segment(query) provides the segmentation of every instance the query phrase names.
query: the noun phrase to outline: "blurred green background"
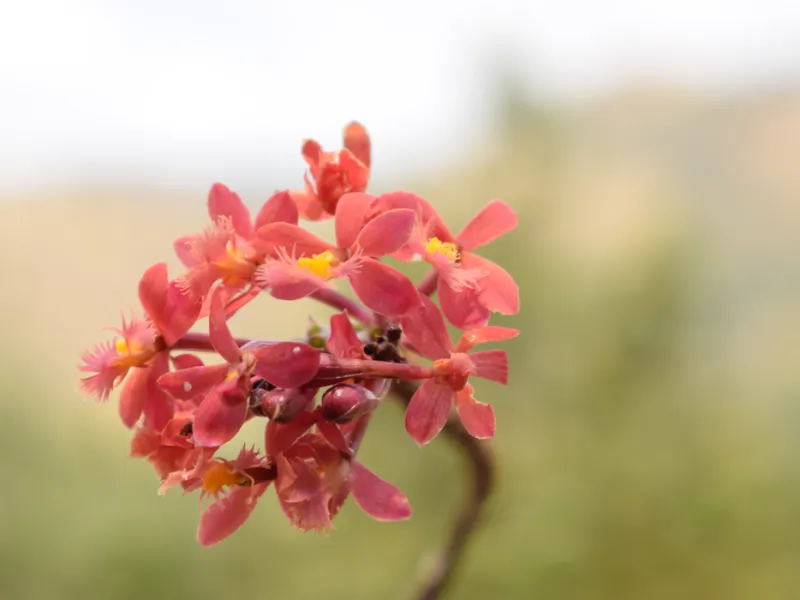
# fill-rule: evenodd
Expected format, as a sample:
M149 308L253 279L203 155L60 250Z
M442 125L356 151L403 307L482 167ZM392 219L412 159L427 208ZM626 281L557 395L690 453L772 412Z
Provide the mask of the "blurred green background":
M486 138L466 162L410 182L378 177L371 190L412 189L432 200L456 230L489 198L504 198L520 213L520 227L485 251L514 274L521 287L522 313L494 322L520 328L523 335L507 344L512 364L510 387L478 382L478 397L493 404L497 414L498 488L451 591L451 598L539 598L564 600L791 599L800 597L800 478L797 347L800 291L800 93L701 96L669 89L635 88L574 106L534 104L508 89ZM35 197L14 197L1 204L4 337L0 413L2 508L0 512L0 598L21 598L409 598L459 505L466 486L463 461L441 437L421 451L403 433L401 408L390 401L379 409L363 447L362 461L407 492L415 513L409 522L394 524L375 523L348 502L328 537L291 530L270 491L246 526L221 545L204 550L196 542L197 496L156 495L158 483L148 463L127 458L130 433L118 423L115 399L101 407L78 395L76 366L81 350L103 337L102 327L117 324L119 309L137 309L136 278L153 262L167 258L175 274L172 239L205 225L204 197L173 190L110 186L53 190ZM263 296L231 324L236 334L267 337L296 336L309 314L329 314L308 302L284 304ZM282 181L266 181L261 196L243 198L253 211ZM250 422L241 440L260 442L259 425Z

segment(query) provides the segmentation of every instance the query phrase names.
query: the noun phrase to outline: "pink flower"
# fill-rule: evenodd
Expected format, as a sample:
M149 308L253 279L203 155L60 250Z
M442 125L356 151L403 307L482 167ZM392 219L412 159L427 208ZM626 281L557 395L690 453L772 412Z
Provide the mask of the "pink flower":
M85 353L79 371L96 373L81 380L81 388L104 402L112 390L124 380L119 405L120 418L127 427L133 427L144 412L146 425L159 429L171 418L174 410L172 399L160 389L156 383L159 377L169 371L169 347L184 335L193 324L200 309L200 304L182 294L175 283L168 281L166 264L160 262L146 270L139 283L139 297L149 320L133 318L129 321L124 320L121 329L114 329L120 336Z
M236 194L220 183L216 183L211 188L208 199L208 212L213 224L202 233L184 236L175 241L174 248L179 258L188 270L180 279L183 289L193 297L204 298L214 283L221 279L226 301L236 293L250 284L253 274L264 257L251 245L256 229L273 222L297 223L298 217L297 207L287 191L278 192L268 199L253 222L249 211Z
M158 379L158 384L176 399L189 400L199 396L203 397L194 415L193 432L195 443L202 446L217 447L233 438L247 419L251 380L254 373L261 375L276 386L289 388L298 387L312 378L319 365L319 352L306 345L291 342L265 345L246 351L239 348L227 325L220 289L216 288L212 296L209 320L210 340L214 348L226 360L224 364L192 367L164 374Z
M511 231L517 224L517 217L507 204L499 200L491 201L454 237L433 207L419 196L405 192L397 192L377 197L373 207L373 214L392 209L413 208L418 212L419 219L406 247L394 256L403 260L420 257L430 263L438 273L438 294L442 310L449 321L460 329L469 329L486 325L492 312L510 315L519 312L519 296L518 287L509 273L495 263L476 254L472 251Z
M343 149L337 152L325 152L315 140L305 140L302 147L302 155L308 166L308 172L304 177L306 190L290 192L304 219L319 220L327 218L335 214L339 199L347 192L365 192L370 172L371 150L370 140L365 128L357 122L353 122L345 127L343 134Z
M234 461L219 459L208 462L199 477L202 481L201 499L209 495L214 499L202 514L197 532L197 539L201 545L208 546L218 543L233 533L245 523L254 510L257 502L269 485L270 481L258 482L250 473L258 469L267 470L271 468L269 462L255 451L243 448Z
M465 332L454 348L440 311L429 298L422 296L422 306L401 321L405 335L418 353L434 361L434 378L425 382L413 396L406 411L405 424L407 432L420 445L426 444L436 437L446 423L453 402L466 430L476 438L493 437L495 428L494 413L490 405L477 402L473 396L473 389L468 383L468 378L473 375L503 384L507 384L508 372L507 356L504 350L495 350L467 353L475 344L512 338L518 335L518 330L494 326L482 327Z
M276 490L280 504L292 524L302 530L329 531L332 520L351 493L359 508L377 520L394 521L411 517L410 503L401 491L366 468L352 456L351 442L338 426L319 420L317 411L304 414L288 424L268 423L266 445L269 455L274 456L277 470ZM307 433L308 428L316 423L317 433Z
M365 224L365 215L374 197L365 194L350 194L343 196L336 209L336 247L295 225L280 223L265 226L258 230L259 246L265 253L277 255L277 259L268 261L259 268L254 280L276 298L287 300L302 298L328 286L330 280L340 277L348 277L357 297L370 309L383 315L394 316L406 313L418 303L416 289L408 278L375 258L396 252L407 243L416 219L414 211L406 209L388 210Z

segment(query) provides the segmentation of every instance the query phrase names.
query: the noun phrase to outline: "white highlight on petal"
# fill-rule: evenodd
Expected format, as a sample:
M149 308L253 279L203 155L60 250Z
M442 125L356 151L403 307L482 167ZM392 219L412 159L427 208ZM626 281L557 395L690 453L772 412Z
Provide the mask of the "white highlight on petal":
M301 352L301 348L299 346L295 346L292 351L294 355L295 354L299 354Z
M190 382L186 381L183 384L183 388L184 392L188 393L192 390L192 386Z

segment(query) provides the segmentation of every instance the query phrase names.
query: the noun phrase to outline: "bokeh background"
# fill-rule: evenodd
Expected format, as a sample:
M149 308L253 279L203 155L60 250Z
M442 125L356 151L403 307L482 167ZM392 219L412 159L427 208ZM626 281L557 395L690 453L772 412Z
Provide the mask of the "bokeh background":
M301 184L300 140L306 136L338 148L340 128L354 117L366 123L374 140L373 192L413 189L432 201L457 229L490 198L505 198L519 213L520 227L486 250L512 272L521 286L522 312L495 322L523 330L508 346L513 367L510 387L477 384L478 395L497 410L499 483L486 520L470 548L449 597L570 600L793 599L800 597L800 371L800 9L795 1L551 2L527 1L285 2L36 1L5 3L0 10L0 226L3 333L0 390L0 599L405 598L409 599L462 498L466 483L463 462L443 438L420 451L404 434L399 406L381 406L363 447L363 462L407 492L416 512L406 524L376 524L349 503L328 537L292 530L269 493L251 520L234 537L208 550L196 545L197 497L155 493L158 483L146 462L127 459L130 433L118 423L114 401L101 407L77 394L77 357L127 310L137 309L136 280L148 265L165 258L176 271L171 240L205 225L205 195L211 182L225 182L254 210L275 190ZM236 334L274 338L299 334L309 314L327 314L309 302L286 304L263 297L231 323ZM241 441L258 441L261 433L251 423Z

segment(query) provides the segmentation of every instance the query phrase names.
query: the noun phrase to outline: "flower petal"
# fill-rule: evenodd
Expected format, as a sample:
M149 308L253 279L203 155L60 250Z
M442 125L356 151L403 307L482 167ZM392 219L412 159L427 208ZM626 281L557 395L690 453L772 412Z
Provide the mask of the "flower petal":
M221 541L233 533L244 524L255 508L258 499L267 489L270 483L262 483L254 486L238 487L209 505L201 517L197 532L197 538L199 543L204 546L210 546Z
M330 320L330 335L327 341L327 349L334 355L340 357L359 358L363 358L363 343L359 338L346 312L341 312L332 316Z
M462 268L479 269L488 275L479 282L479 302L490 311L508 315L519 313L519 291L517 285L509 273L494 262L469 252L463 252L462 257Z
M337 245L341 248L348 248L353 245L364 224L365 216L375 197L369 194L358 192L343 194L336 207L335 222Z
M220 294L220 286L214 292L212 297L209 318L210 341L216 351L230 364L236 363L240 360L241 352L228 327L222 298Z
M223 380L227 374L229 368L229 364L217 364L189 368L165 373L158 378L158 385L165 390L173 397L180 400L189 400L199 396L205 396L212 388Z
M500 200L492 200L478 212L456 237L462 250L469 251L486 244L501 236L515 228L518 222L517 216L508 204Z
M328 531L331 527L330 515L328 509L330 494L325 492L322 479L313 466L304 461L298 460L289 461L285 456L279 454L276 458L276 465L278 469L278 477L276 481L276 488L280 505L292 525L302 530ZM286 478L285 473L289 474L290 479Z
M189 331L199 317L203 302L203 298L194 296L188 293L184 293L177 282L173 281L169 283L165 305L162 314L162 321L156 324L167 345L172 346L184 335Z
M490 405L481 403L475 400L473 396L473 388L468 384L464 389L456 393L455 404L460 418L465 428L472 436L480 439L493 437L495 432L495 418L493 409Z
M306 297L320 289L327 286L327 281L308 271L299 268L295 265L281 260L268 261L257 269L255 276L255 283L266 290L274 297L281 300L295 300Z
M268 455L274 457L284 452L313 425L317 422L317 414L309 411L303 411L288 423L281 423L270 421L267 425L265 431L265 448Z
M420 295L419 299L421 304L406 315L400 321L404 336L413 344L415 350L431 360L448 357L452 348L452 344L440 310L432 300L426 296Z
M362 510L373 518L382 521L394 521L406 519L411 516L411 506L407 498L398 488L379 477L360 463L354 460L351 464L349 480L350 478L351 493L355 501Z
M405 414L405 428L409 435L421 446L426 444L436 437L447 421L453 397L453 391L447 386L438 385L434 380L427 380L413 395Z
M255 220L255 228L256 230L265 225L278 222L284 222L296 225L299 217L298 208L291 196L289 190L281 190L272 195L263 205Z
M515 329L498 326L484 326L466 331L460 339L456 347L456 352L466 352L478 344L505 340L513 338L519 334L519 330Z
M175 409L174 401L158 384L158 379L168 371L169 365L169 359L168 352L159 352L152 358L148 371L146 400L143 411L144 417L144 424L157 430L162 430L173 417Z
M388 316L400 316L408 312L413 308L419 305L419 295L413 283L403 274L389 266L368 257L361 261L359 270L350 274L349 278L355 294L368 308L378 313Z
M325 211L320 202L316 194L311 190L300 191L296 190L289 190L290 196L297 206L300 217L312 221L324 220L333 216Z
M126 427L131 428L136 424L144 409L148 396L148 380L150 373L150 366L135 368L130 369L121 389L118 408L121 419L123 423Z
M395 209L384 212L366 224L359 234L354 244L358 248L367 256L383 256L396 252L406 245L411 235L417 216L413 210L407 209Z
M477 370L475 374L479 377L486 379L505 385L508 383L508 362L506 350L490 350L471 353L469 355Z
M243 394L240 401L233 402L229 399L224 397L217 389L212 389L196 410L194 417L193 430L193 439L197 445L209 447L219 447L229 441L239 432L247 417L248 409L246 399Z
M357 122L353 121L346 126L343 133L343 146L351 152L357 160L359 160L365 167L370 167L371 161L371 144L369 136L364 126Z
M289 388L299 387L311 380L318 371L320 362L320 352L308 345L294 342L282 342L273 344L268 344L250 351L258 360L254 371L276 387Z
M257 229L254 245L259 252L264 252L272 256L277 255L277 250L282 250L293 257L309 256L336 249L331 244L300 227L289 223L272 223Z
M454 291L443 277L439 277L437 287L439 300L443 313L451 324L462 330L485 326L492 313L480 303L480 291L472 288L464 288L459 291Z
M187 369L193 367L199 367L204 366L202 360L195 355L189 353L172 356L171 359L175 369Z
M138 292L140 301L145 312L150 319L159 331L164 320L164 310L166 306L169 282L167 267L166 263L161 262L153 265L147 269L140 280L138 287Z
M253 238L254 231L250 213L237 194L221 183L214 183L211 188L208 198L208 212L212 222L217 222L221 217L229 219L236 234L245 239Z

